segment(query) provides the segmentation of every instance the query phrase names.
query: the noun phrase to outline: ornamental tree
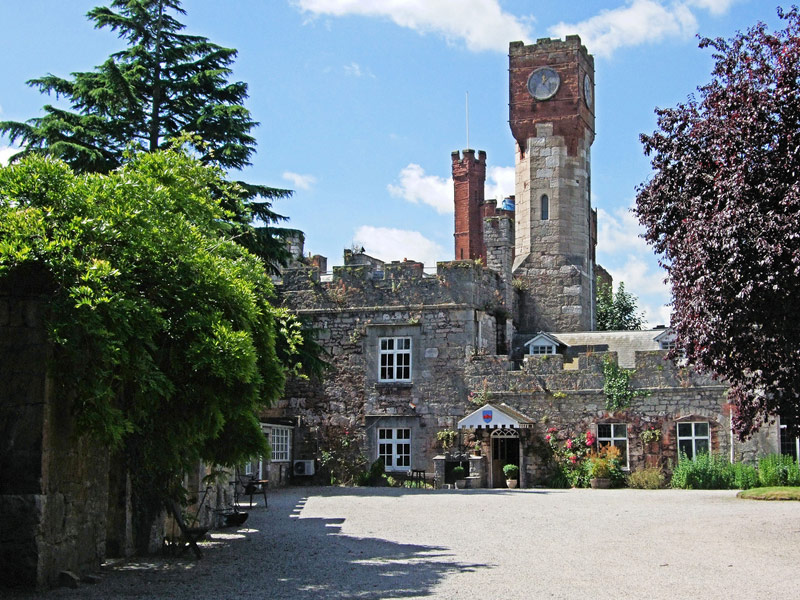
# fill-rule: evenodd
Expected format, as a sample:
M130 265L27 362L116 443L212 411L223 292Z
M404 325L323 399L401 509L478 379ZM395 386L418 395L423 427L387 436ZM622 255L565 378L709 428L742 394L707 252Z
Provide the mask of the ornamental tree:
M754 433L765 421L779 414L793 435L800 435L800 260L800 46L800 15L796 6L787 12L777 11L786 28L772 33L762 22L730 39L701 39L700 48L712 48L716 62L710 83L698 89L698 95L674 108L658 109L658 130L641 138L655 172L650 181L639 187L635 211L671 281L673 300L672 327L676 330L678 350L697 368L715 374L730 384L729 399L736 408L732 424L742 439Z
M256 413L278 399L302 338L287 313L270 305L274 287L261 261L230 239L222 224L228 216L215 195L239 194L218 168L206 166L179 150L135 154L120 168L108 174L77 175L62 161L34 155L0 170L0 279L24 275L32 269L46 274L51 282L50 338L54 348L53 373L59 396L69 401L80 430L116 450L135 482L135 513L141 517L144 531L163 500L180 496L182 476L200 461L231 467L268 450Z
M1 121L0 131L24 149L14 158L43 153L62 159L77 172L107 173L123 164L126 149L133 143L151 152L166 147L187 133L192 134L191 145L201 163L218 165L227 170L246 167L256 147L251 131L257 124L243 104L247 97L247 85L242 82L230 82L231 67L238 52L212 43L205 37L186 34L176 15L186 14L179 0L114 0L111 5L93 8L87 15L97 28L107 28L118 33L128 46L113 54L92 71L72 73L69 79L50 74L28 81L29 85L68 103L44 105L44 115L24 122ZM243 206L229 191L219 197L232 202L227 209L234 209L230 224L240 242L270 263L279 262L287 257L283 238L290 230L274 227L285 218L271 210L272 200L289 196L291 191L240 182L237 197L246 201ZM253 217L265 227L250 228Z

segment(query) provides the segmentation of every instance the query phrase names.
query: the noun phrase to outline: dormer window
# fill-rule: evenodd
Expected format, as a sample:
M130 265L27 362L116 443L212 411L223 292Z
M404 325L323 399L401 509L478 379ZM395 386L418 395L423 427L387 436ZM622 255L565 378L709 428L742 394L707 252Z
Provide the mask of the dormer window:
M527 348L528 355L534 355L538 356L545 355L554 355L558 353L558 347L563 344L552 335L541 332L523 345Z
M529 348L529 354L534 355L538 355L555 354L556 350L555 346L551 345L530 345Z
M671 328L667 328L657 335L653 340L659 344L659 349L664 350L672 350L676 348L676 336L675 332Z

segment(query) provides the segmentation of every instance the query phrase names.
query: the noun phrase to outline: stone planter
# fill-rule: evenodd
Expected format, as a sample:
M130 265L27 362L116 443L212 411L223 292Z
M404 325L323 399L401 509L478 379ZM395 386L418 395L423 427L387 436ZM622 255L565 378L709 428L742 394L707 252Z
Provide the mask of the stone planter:
M606 489L610 488L611 484L611 479L607 478L590 478L590 484L592 489Z
M509 489L513 489L517 488L518 483L518 479L508 479L506 480L507 488Z
M465 489L466 487L466 479L455 479L454 484L456 489Z

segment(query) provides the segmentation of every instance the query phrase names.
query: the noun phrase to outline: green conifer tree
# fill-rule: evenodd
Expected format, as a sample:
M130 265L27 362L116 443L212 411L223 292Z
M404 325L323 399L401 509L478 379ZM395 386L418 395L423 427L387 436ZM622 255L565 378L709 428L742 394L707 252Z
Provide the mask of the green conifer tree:
M29 85L68 103L69 107L51 104L44 105L44 115L24 122L1 121L0 131L22 147L15 160L29 154L48 154L64 160L74 171L107 173L123 164L126 149L131 144L137 144L149 151L165 148L185 133L193 134L195 152L203 163L216 164L227 171L247 166L256 146L251 131L257 124L243 104L247 97L247 85L242 82L230 82L231 68L237 51L214 44L204 37L184 33L184 25L173 16L185 14L179 0L112 0L110 7L102 6L92 9L87 15L97 28L110 28L128 44L92 71L72 73L70 80L51 74L28 81ZM290 230L273 226L286 219L272 210L272 200L289 196L292 191L240 182L239 200L226 207L236 215L230 224L239 242L274 266L288 257L283 239ZM250 227L253 220L265 227Z

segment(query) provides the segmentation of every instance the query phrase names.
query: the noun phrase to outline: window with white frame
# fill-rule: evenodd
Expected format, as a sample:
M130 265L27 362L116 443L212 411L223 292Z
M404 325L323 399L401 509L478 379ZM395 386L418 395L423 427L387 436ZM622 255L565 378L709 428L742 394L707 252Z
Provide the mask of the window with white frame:
M535 345L533 344L529 346L529 354L534 355L538 355L555 354L556 347L552 345Z
M623 468L628 468L628 445L627 424L623 423L601 423L597 425L597 442L598 451L601 447L610 445L619 448L620 452L620 463Z
M410 470L411 440L411 432L410 428L380 428L377 430L378 440L378 458L384 459L383 460L386 471L406 471Z
M677 344L675 339L665 339L667 340L662 340L660 343L660 349L663 350L671 350L676 348Z
M412 341L410 337L385 337L379 339L379 381L384 382L406 382L411 381L411 357Z
M290 460L291 456L291 427L272 427L270 443L272 450L272 461L277 462L286 462Z
M685 422L677 424L677 432L678 450L679 454L684 453L690 459L695 460L698 454L710 452L710 430L708 422Z

